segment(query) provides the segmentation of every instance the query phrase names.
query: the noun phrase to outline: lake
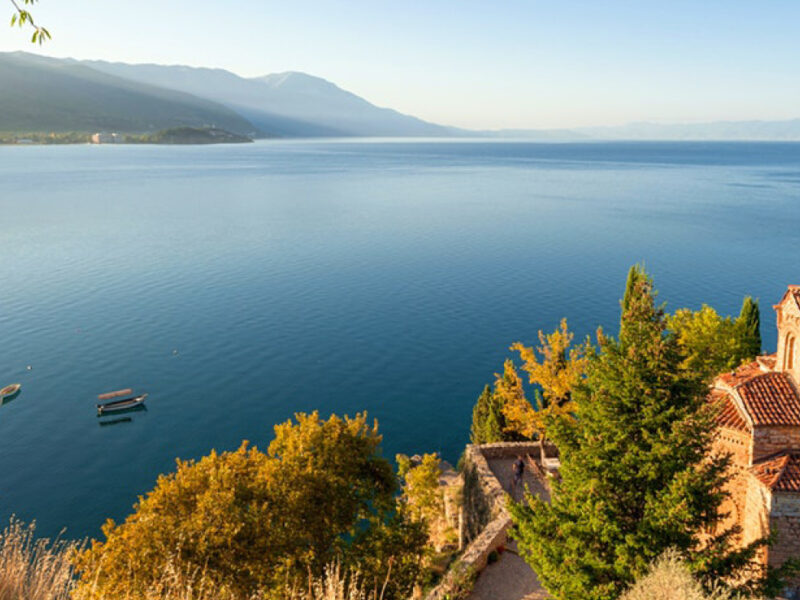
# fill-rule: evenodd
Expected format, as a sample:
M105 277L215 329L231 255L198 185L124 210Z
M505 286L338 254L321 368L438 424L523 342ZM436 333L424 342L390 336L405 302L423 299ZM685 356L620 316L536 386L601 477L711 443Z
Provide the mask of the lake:
M800 283L800 143L616 143L542 144L515 142L395 140L333 141L264 141L248 145L185 147L151 146L0 147L0 265L4 290L0 296L0 384L23 383L21 396L0 408L0 518L36 519L39 533L53 536L65 527L67 537L97 536L105 518L124 519L138 495L152 488L159 473L173 470L174 460L237 447L244 438L265 449L275 424L302 410L353 414L365 410L380 421L385 455L437 451L454 463L467 441L473 403L518 340L533 344L538 329L553 330L564 315L581 338L601 326L615 332L627 269L643 260L669 310L708 303L724 314L737 314L744 294L761 298L763 344L772 352L776 342L773 305L789 283ZM117 423L101 424L94 411L97 393L127 387L150 393L146 410Z

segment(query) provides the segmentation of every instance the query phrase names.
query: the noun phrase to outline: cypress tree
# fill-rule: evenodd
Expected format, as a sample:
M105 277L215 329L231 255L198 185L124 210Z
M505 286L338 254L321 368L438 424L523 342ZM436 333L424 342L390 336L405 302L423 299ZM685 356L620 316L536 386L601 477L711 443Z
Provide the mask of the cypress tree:
M646 280L647 280L647 275L642 264L634 264L629 270L627 277L625 290L621 304L622 318L628 310L630 305L631 299L635 292L637 285Z
M749 296L744 298L739 317L737 318L736 323L742 355L742 359L753 359L761 353L762 343L760 332L760 312L758 300L754 300Z
M505 420L498 400L488 384L486 385L476 402L473 411L470 438L472 444L480 444L504 441Z
M719 578L743 571L745 584L750 584L746 572L762 540L742 550L731 550L735 529L716 531L729 458L709 455L714 433L714 416L700 378L680 368L682 358L673 335L667 335L664 311L656 305L651 280L639 266L629 272L618 341L599 334L599 349L590 362L585 380L573 392L577 419L557 422L550 435L560 450L562 480L555 485L551 504L529 495L522 503L509 503L522 556L531 565L548 591L559 600L612 600L648 569L648 564L668 548L678 548L700 577Z

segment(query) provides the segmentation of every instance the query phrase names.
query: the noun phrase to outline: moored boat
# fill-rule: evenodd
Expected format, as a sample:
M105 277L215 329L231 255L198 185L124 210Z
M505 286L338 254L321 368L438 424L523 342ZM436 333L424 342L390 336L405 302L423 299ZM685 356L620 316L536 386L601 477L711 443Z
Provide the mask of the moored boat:
M136 408L142 406L148 394L145 393L140 395L111 402L96 405L97 407L98 416L110 413L120 412Z
M130 387L125 389L123 389L106 393L100 394L98 396L98 400L107 400L121 396L129 395L133 393L133 391Z
M17 384L13 384L3 387L0 391L0 401L4 400L5 398L13 396L19 392L21 388L21 384L15 383Z

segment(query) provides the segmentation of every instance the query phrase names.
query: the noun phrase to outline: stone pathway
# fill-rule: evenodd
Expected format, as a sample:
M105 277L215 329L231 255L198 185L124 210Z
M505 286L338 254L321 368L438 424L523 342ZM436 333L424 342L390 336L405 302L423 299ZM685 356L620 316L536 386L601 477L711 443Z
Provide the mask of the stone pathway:
M533 571L516 552L516 547L512 541L504 553L500 554L500 559L493 564L487 566L481 573L471 593L467 600L543 600L549 597L542 587Z
M510 493L516 501L520 501L523 496L523 490L518 486L516 490L512 490L513 473L512 468L515 458L503 458L501 459L492 459L488 461L489 466L492 471L504 490ZM527 465L523 477L523 488L529 489L532 493L549 502L549 494L547 490L540 481L530 470Z
M517 553L516 543L510 541L507 549L494 564L488 565L480 574L468 600L545 600L549 597L540 584L534 572ZM512 497L518 501L522 498L524 487L545 500L549 500L549 492L527 467L523 479L523 485L512 491L511 486L513 478L512 465L515 458L488 460L490 468L497 478L504 490L512 493Z

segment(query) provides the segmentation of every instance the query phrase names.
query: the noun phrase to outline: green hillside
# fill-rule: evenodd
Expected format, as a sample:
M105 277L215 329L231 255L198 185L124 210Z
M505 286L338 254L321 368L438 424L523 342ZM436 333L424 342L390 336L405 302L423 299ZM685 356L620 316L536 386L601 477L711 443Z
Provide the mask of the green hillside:
M213 127L245 135L254 133L255 128L249 121L222 105L187 94L142 84L99 72L79 64L22 53L0 53L0 132L18 132L113 131L133 133L143 133L178 127Z

